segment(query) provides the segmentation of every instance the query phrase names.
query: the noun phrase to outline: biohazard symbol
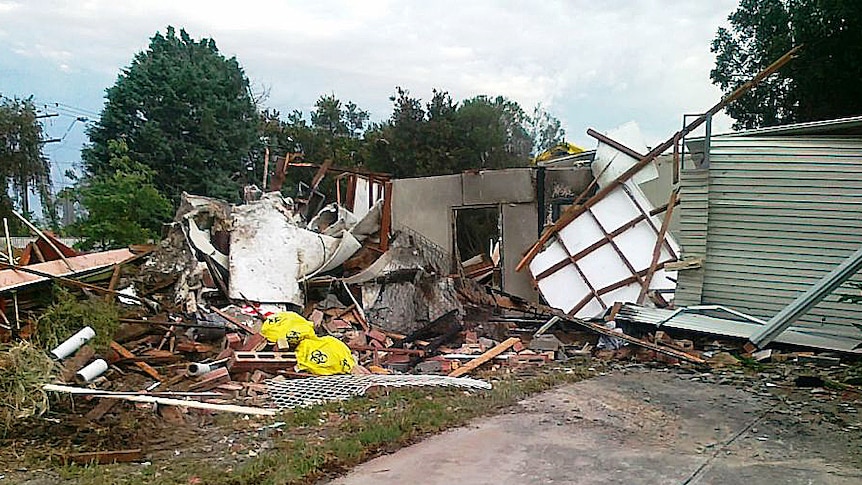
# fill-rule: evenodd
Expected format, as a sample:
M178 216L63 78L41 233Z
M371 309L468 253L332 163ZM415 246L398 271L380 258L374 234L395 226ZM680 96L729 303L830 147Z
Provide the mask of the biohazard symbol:
M300 335L298 331L294 330L292 330L286 334L286 340L291 343L294 344L298 343L300 339Z
M311 353L310 358L311 361L318 365L322 365L328 360L328 356L320 350L316 350Z

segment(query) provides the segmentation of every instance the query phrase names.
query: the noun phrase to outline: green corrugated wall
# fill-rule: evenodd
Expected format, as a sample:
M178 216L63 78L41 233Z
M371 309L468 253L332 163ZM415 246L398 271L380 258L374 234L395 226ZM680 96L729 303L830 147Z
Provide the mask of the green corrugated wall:
M862 245L862 138L799 136L724 136L711 139L709 172L684 170L682 180L682 227L684 255L706 256L703 270L681 271L677 301L678 305L705 304L722 304L767 320ZM845 285L801 318L800 325L820 328L836 334L857 334L850 322L862 323L862 306L837 302L837 293L859 292ZM707 225L705 248L698 236Z

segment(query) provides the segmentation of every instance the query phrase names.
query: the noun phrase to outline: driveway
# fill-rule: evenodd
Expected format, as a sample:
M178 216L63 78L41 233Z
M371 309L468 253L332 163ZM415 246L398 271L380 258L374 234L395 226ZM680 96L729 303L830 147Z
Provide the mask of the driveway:
M768 384L769 376L749 381L725 379L709 374L691 374L658 369L635 368L618 370L603 376L558 388L525 400L506 414L478 420L471 425L438 435L389 455L369 461L333 483L342 485L419 483L426 484L593 483L600 484L862 484L862 420L857 413L862 407L858 394L844 395L788 389ZM744 383L719 385L716 381Z

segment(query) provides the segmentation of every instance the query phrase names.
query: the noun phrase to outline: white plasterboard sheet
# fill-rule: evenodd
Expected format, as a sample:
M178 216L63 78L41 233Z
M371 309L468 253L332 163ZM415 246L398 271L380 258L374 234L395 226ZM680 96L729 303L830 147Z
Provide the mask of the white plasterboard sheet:
M626 258L634 268L638 272L646 270L650 265L657 236L656 231L646 221L642 221L613 239ZM659 263L670 261L674 259L670 254L665 245L662 245L660 254Z
M610 233L642 214L627 193L622 187L617 187L590 209L595 216L600 222L605 231ZM587 213L575 219L576 220L582 217L590 217Z
M618 254L610 244L605 244L594 251L588 254L578 261L578 266L584 274L589 280L593 288L598 291L628 278L632 276L632 272L628 270L623 261Z
M591 208L593 215L586 212L577 217L556 235L564 243L568 255L557 241L550 244L534 258L529 267L534 277L580 251L605 238L605 233L610 233L654 209L637 187L627 186L617 188ZM661 221L653 219L641 221L612 238L619 252L609 242L579 258L577 264L593 288L598 292L635 276L626 264L627 260L637 273L644 272L650 265ZM585 300L592 292L574 266L568 265L538 282L539 290L551 306L569 312L580 302ZM590 317L602 310L601 302L608 306L615 302L635 302L641 292L640 283L630 283L622 287L600 295L601 303L595 298L574 314L580 317ZM675 273L671 274L658 269L649 285L651 289L675 290ZM674 261L674 256L666 245L662 245L659 263ZM679 254L679 245L667 233L666 240L675 253Z
M618 302L629 302L636 301L641 291L641 285L638 283L632 283L619 288L602 295L602 299L605 303L609 307Z
M593 176L598 178L598 184L601 188L616 178L638 162L638 159L631 157L604 143L599 141L592 166ZM638 125L632 121L605 133L611 139L641 154L646 154L648 150ZM635 184L641 184L658 178L658 171L654 163L650 163L631 178Z
M579 217L563 228L559 233L559 238L564 242L569 254L574 255L601 240L604 239L604 234L596 221L590 217Z
M560 262L568 259L568 256L561 243L555 240L555 241L548 245L544 250L537 254L535 258L530 262L529 269L534 276L540 274L551 267Z
M382 198L382 184L374 183L372 190L372 197L369 197L369 185L371 182L365 178L357 176L354 196L353 215L360 219L368 213L370 209L377 200Z
M577 271L571 264L565 267L538 282L539 289L546 300L553 307L568 312L583 299L586 294L589 294L589 289Z

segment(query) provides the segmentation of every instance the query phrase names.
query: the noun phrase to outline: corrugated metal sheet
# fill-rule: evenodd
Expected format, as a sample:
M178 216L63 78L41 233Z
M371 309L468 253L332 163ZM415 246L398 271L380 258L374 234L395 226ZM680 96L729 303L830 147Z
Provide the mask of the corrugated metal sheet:
M705 257L707 244L709 170L705 169L683 171L681 175L680 206L680 241L683 252L683 259L691 257ZM675 301L677 305L684 306L700 304L704 273L702 268L679 271Z
M706 259L700 303L726 305L767 320L839 264L862 245L862 137L770 136L714 137L711 142L708 195ZM837 302L837 295L832 295L812 309L797 325L836 335L857 335L859 331L851 325L862 321L862 306ZM704 217L688 212L682 214L684 227L688 218L693 228L698 226ZM845 286L837 290L836 294L855 291ZM693 244L693 251L703 250L701 244ZM686 299L684 305L697 303Z
M617 320L633 322L688 331L746 339L764 327L760 324L744 321L729 318L721 318L701 314L689 313L674 314L672 310L642 307L625 303L617 315ZM774 342L792 345L845 352L862 353L862 349L855 348L862 340L862 333L857 329L853 335L843 336L835 336L826 329L822 330L812 329L797 325L788 328L776 338Z

